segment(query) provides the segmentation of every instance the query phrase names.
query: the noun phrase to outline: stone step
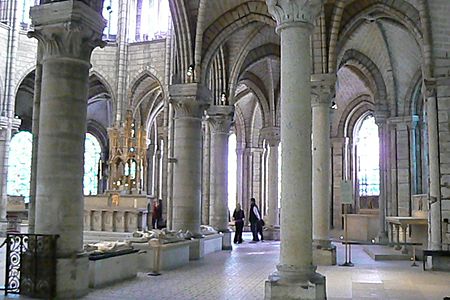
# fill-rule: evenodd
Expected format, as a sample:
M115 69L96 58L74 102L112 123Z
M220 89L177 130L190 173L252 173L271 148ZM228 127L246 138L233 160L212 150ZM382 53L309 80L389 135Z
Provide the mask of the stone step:
M365 251L373 260L377 261L381 261L406 260L411 260L411 255L401 253L401 250L395 250L394 248L387 246L373 245L363 246L364 253Z

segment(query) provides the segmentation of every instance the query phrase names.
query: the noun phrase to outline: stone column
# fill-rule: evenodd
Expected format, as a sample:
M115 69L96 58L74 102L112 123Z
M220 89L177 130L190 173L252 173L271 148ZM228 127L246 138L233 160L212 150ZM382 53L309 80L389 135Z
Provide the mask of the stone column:
M345 138L341 137L336 137L331 139L333 156L332 161L332 173L333 203L333 222L334 228L339 229L337 230L343 229L342 218L342 210L341 187L341 182L344 178L344 163L345 161L344 156Z
M424 80L425 96L425 101L427 118L429 157L429 201L430 205L429 218L429 237L428 248L434 250L440 250L442 246L441 225L441 203L440 180L439 151L439 136L438 119L437 96L436 80Z
M169 93L175 114L174 135L174 147L173 151L174 159L173 173L172 226L172 230L188 230L195 236L200 236L200 219L201 197L202 134L201 125L203 113L207 106L209 99L209 91L205 88L195 83L174 85L169 87Z
M326 299L325 277L317 273L312 261L312 164L311 142L312 126L311 99L311 87L310 78L311 70L310 39L314 20L322 8L322 1L278 0L266 0L269 12L276 20L278 25L277 30L281 37L281 132L282 154L281 185L281 234L280 261L277 267L278 272L271 275L265 286L265 299Z
M330 225L331 183L331 151L330 128L331 99L334 97L335 89L336 75L332 74L315 74L311 76L312 92L312 146L312 174L313 178L312 191L313 213L314 264L321 265L336 265L336 247L332 245L329 237Z
M32 130L33 137L32 142L32 158L31 167L30 190L30 198L28 216L28 220L29 224L28 231L30 233L34 233L35 221L35 210L36 188L37 162L37 156L39 133L39 120L41 95L42 73L42 46L39 42L38 47L37 60L35 74L35 83L33 103Z
M29 36L37 38L43 47L42 56L42 84L37 161L36 192L35 232L39 234L59 234L57 245L56 290L56 298L77 298L88 292L88 258L83 253L83 161L87 111L88 81L91 53L96 46L103 44L101 38L105 22L101 15L101 11L96 2L91 1L91 7L80 1L63 1L36 6L31 9L31 15L34 32L30 32Z
M208 122L205 121L203 124L204 129L203 142L203 159L202 194L202 224L209 225L210 207L210 174L211 170L210 165L210 156L211 152L210 141L210 130Z
M388 242L388 237L386 229L386 204L388 197L387 191L388 155L388 141L389 143L388 128L387 122L388 112L386 111L375 111L375 120L378 127L379 143L379 176L380 183L379 206L379 232L377 238L379 242Z
M267 217L265 221L267 230L264 234L265 239L270 240L279 240L280 238L279 222L278 217L278 180L279 176L278 172L279 158L280 131L279 127L266 127L261 130L261 135L266 141L269 147L268 162L267 167L268 165L268 210Z
M208 123L210 124L211 136L211 155L210 168L211 172L210 176L210 213L209 224L224 234L222 246L223 251L232 249L231 242L231 233L228 227L228 141L229 133L233 123L234 113L234 106L228 106L216 105L210 107L207 112L208 114Z

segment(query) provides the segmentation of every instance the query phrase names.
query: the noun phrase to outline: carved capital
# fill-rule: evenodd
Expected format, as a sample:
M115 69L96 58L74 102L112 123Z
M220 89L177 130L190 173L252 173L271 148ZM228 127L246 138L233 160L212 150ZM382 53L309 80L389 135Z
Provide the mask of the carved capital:
M210 127L212 134L227 134L231 131L231 127L234 123L234 106L212 106L207 110L208 118L207 120L210 125Z
M264 127L266 128L262 128L260 132L260 136L261 138L266 140L270 147L275 147L279 145L281 138L280 132L280 128L278 127Z
M102 33L105 26L106 22L100 14L91 7L80 1L65 1L32 7L30 13L32 20L34 31L28 32L28 37L33 37L39 40L42 50L42 57L44 61L50 58L66 58L80 60L89 63L91 54L95 47L106 45L102 40Z
M424 89L424 94L426 98L436 97L437 95L437 83L435 79L424 79L423 85Z
M311 84L312 102L312 106L325 105L330 106L333 98L335 98L335 86L337 77L333 74L313 74L311 77Z
M208 108L211 99L209 90L202 86L196 83L192 83L188 84L183 84L171 85L169 88L169 94L170 100L169 100L173 107L175 114L175 118L179 119L182 118L197 118L201 120L205 110Z
M281 27L293 24L295 23L312 26L316 18L319 14L322 8L323 0L266 0L269 12L276 21L278 26Z

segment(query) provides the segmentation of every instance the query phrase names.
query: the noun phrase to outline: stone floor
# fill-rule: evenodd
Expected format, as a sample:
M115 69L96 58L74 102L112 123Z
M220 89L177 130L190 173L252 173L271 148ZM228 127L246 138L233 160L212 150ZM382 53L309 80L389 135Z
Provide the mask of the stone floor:
M270 273L274 271L279 256L279 242L267 242L247 243L235 246L233 251L224 251L212 254L199 261L195 261L184 267L176 270L163 272L162 276L152 277L141 272L136 279L92 291L84 300L120 299L172 299L264 299L264 282ZM360 246L355 246L353 250L352 260L355 267L319 267L318 271L327 276L327 289L328 299L401 299L415 300L421 299L438 300L450 295L450 273L422 271L421 267L411 267L409 261L387 261L375 262L365 253ZM338 263L342 263L344 252L342 246L338 245ZM251 238L246 234L244 237L248 242Z

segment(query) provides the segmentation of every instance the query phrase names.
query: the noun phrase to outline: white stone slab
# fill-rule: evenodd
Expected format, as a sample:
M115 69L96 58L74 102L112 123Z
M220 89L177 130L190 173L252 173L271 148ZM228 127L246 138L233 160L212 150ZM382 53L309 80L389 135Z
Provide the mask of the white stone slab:
M89 287L94 288L100 287L117 282L136 277L137 273L138 256L138 252L135 252L107 258L95 260L89 260Z
M160 252L159 271L165 270L169 270L177 268L189 264L189 249L192 241L183 241L179 242L166 244L160 246ZM145 272L154 271L155 248L151 246L147 243L133 243L134 249L140 250L138 257L138 271Z

